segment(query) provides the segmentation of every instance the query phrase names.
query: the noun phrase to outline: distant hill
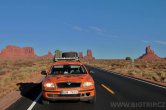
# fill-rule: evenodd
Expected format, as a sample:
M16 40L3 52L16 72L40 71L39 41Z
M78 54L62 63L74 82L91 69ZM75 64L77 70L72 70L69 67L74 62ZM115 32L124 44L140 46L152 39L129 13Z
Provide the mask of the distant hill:
M33 59L42 58L53 58L53 56L51 52L47 52L49 53L43 56L37 56L35 53L34 48L30 47L24 47L22 48L17 46L9 45L7 46L3 49L2 50L0 53L0 59L28 59L35 58Z
M155 54L155 53L151 48L150 46L147 46L144 54L137 59L146 60L158 60L163 59L161 58Z

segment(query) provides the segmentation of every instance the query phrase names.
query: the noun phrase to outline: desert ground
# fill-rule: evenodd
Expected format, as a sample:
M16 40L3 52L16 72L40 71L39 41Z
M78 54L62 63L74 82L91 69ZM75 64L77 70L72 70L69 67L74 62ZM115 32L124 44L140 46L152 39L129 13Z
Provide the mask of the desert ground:
M18 90L19 90L19 83L31 82L35 78L39 76L40 75L40 71L47 68L48 64L52 61L47 59L43 59L37 60L32 59L30 60L18 60L14 61L10 60L1 60L0 63L0 98L1 98L7 94L13 91Z
M83 61L85 64L100 68L110 71L119 73L125 75L134 77L146 80L152 82L160 84L166 86L166 61L165 59L161 60L134 60L136 61L128 60L103 60L99 59L101 60L83 60Z
M128 60L103 60L100 59L96 60L82 60L83 63L89 65L107 70L134 77L150 81L166 86L166 60L157 60L151 61L139 60L133 61L135 62ZM19 90L19 83L29 82L40 75L40 71L46 69L51 61L53 60L47 59L34 60L33 59L29 60L18 60L14 61L8 60L1 60L0 63L0 98L1 98L10 92L17 90Z

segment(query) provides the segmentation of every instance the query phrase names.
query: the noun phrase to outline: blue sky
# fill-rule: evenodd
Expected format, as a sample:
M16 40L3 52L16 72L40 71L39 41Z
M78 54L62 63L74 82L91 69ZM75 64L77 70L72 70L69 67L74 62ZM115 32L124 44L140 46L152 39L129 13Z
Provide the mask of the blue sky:
M87 49L92 49L93 53L96 58L125 58L126 56L130 56L136 58L144 53L145 47L150 44L154 50L158 55L162 57L166 57L166 0L0 0L0 50L8 45L15 45L23 47L28 46L34 47L37 54L40 55L46 54L49 51L54 52L54 50L59 49L63 51L82 51L85 55Z

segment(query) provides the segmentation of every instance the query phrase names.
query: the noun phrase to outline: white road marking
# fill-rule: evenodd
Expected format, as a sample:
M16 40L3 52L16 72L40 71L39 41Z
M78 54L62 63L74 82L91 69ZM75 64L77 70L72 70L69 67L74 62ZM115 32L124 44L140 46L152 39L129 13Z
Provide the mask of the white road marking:
M29 107L27 110L32 110L35 105L42 95L42 91L35 100L34 102L33 100L33 102Z
M162 86L152 83L139 79L138 79L131 77L127 76L117 73L116 73L106 70L100 68L100 70L112 73L113 74L117 75L131 79L142 82L148 84L161 88L166 89L166 87ZM99 68L98 67L98 69L99 69Z
M125 76L123 77L127 77L127 78L139 81L145 83L155 86L165 89L166 89L166 87L162 86L152 83L139 79L133 78L134 77ZM115 74L115 73L114 72L114 74ZM122 74L122 76L123 76L123 75Z

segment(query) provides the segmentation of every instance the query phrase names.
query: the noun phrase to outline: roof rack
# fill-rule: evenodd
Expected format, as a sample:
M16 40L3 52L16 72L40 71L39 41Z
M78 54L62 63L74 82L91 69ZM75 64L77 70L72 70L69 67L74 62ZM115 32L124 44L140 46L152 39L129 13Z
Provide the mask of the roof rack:
M55 62L63 60L72 61L80 61L79 58L80 57L62 57L60 58L55 58L54 61Z

